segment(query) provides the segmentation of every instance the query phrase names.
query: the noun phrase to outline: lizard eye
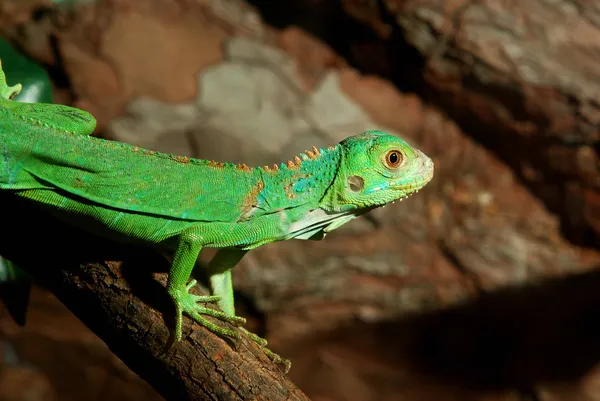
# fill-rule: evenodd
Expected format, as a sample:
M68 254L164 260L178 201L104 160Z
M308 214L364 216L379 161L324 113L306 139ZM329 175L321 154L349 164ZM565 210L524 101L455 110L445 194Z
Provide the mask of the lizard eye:
M401 164L403 160L403 156L401 152L397 150L391 150L386 154L385 161L388 167L392 168L396 168Z

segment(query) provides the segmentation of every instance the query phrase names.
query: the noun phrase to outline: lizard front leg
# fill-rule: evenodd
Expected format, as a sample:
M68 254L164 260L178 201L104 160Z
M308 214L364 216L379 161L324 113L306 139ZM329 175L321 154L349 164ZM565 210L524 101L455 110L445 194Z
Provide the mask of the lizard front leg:
M248 251L237 248L226 248L218 251L209 263L208 268L209 279L211 287L212 294L219 297L217 303L220 308L230 316L235 316L234 298L231 271L239 262ZM287 359L283 358L266 347L268 341L242 327L240 328L255 342L261 347L265 353L274 363L283 365L286 373L288 372L291 366L291 362Z
M175 342L179 342L182 337L182 327L183 313L187 314L195 321L218 335L225 337L240 338L237 331L221 327L206 319L203 315L208 315L220 320L229 322L237 326L245 324L245 318L235 316L200 305L200 303L214 303L220 301L220 297L216 295L208 296L200 296L189 293L190 289L196 285L196 280L188 281L205 240L202 235L202 227L194 226L183 232L179 236L176 249L169 273L167 285L167 290L173 301L176 311L175 332L169 347Z

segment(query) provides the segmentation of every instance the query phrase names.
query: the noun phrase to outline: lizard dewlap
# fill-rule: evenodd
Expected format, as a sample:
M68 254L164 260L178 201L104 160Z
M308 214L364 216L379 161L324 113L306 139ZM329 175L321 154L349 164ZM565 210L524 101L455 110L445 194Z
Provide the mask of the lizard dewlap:
M373 209L405 198L425 186L433 178L434 166L430 158L398 137L379 131L369 131L347 138L335 146L324 149L313 148L279 165L252 168L245 165L202 160L165 154L91 136L96 120L87 112L62 105L18 103L11 100L21 86L8 87L0 67L0 190L11 191L21 198L35 203L67 222L113 239L137 242L169 250L174 254L168 278L167 290L176 308L177 317L172 332L175 341L181 340L183 313L220 336L239 337L239 331L207 320L206 315L241 327L246 320L235 315L231 274L231 270L249 250L273 242L291 239L322 239L326 233ZM220 248L208 266L212 294L208 296L192 295L188 291L197 283L189 278L201 250L208 247ZM290 363L266 348L266 340L250 335L275 362ZM218 303L219 311L201 304Z

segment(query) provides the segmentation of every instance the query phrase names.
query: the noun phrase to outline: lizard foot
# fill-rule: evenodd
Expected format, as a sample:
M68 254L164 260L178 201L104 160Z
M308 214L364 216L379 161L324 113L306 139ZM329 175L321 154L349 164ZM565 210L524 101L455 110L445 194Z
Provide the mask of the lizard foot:
M283 367L284 373L288 373L291 367L291 360L284 358L277 354L272 351L266 347L267 343L267 340L255 334L250 332L246 328L241 327L240 329L245 332L246 335L250 337L250 339L258 345L269 358L272 362Z
M220 296L200 296L189 293L190 289L196 285L197 280L191 280L188 286L170 289L169 293L174 303L176 310L175 336L174 341L179 342L182 337L182 329L183 313L189 315L193 320L221 337L229 337L235 339L239 339L240 337L238 332L234 330L221 327L206 319L203 315L207 315L215 318L219 320L228 322L238 327L244 325L247 319L236 316L232 316L217 310L199 305L199 303L215 303L220 300Z
M195 321L221 337L228 337L239 340L241 335L235 330L224 328L217 325L206 319L201 315L207 315L213 317L222 321L226 321L238 327L242 330L249 336L251 340L258 344L265 354L277 365L282 365L285 373L288 373L291 367L291 361L287 359L283 358L266 347L268 341L242 327L246 323L246 319L242 317L230 315L214 309L201 306L197 303L215 303L220 300L220 296L200 296L189 293L190 289L196 285L196 280L191 280L188 286L172 289L169 292L176 308L176 313L175 338L170 341L169 348L176 342L181 341L182 335L182 329L183 313L187 314Z

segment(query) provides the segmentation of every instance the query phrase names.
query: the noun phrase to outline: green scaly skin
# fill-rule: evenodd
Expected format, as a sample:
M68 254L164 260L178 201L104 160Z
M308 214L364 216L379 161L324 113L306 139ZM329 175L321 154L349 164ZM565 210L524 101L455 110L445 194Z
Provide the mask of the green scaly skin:
M246 166L169 155L114 141L104 140L90 136L96 122L89 113L74 108L51 104L25 104L9 100L20 90L19 86L7 87L0 67L0 190L11 191L23 198L35 202L65 221L116 240L133 241L172 251L174 255L168 277L167 289L176 308L176 323L172 331L174 341L181 341L183 313L220 336L239 338L239 331L222 327L204 318L209 316L240 327L246 320L235 315L231 271L249 250L273 242L291 239L322 239L326 233L371 210L411 195L427 184L433 177L433 162L424 154L397 137L376 130L347 138L335 146L325 149L314 148L279 166L250 168ZM197 296L188 292L197 282L188 281L201 250L209 247L220 248L207 267L212 296ZM266 348L266 340L250 334L274 362L284 364L287 372L291 363ZM203 303L216 303L220 310L204 307Z

